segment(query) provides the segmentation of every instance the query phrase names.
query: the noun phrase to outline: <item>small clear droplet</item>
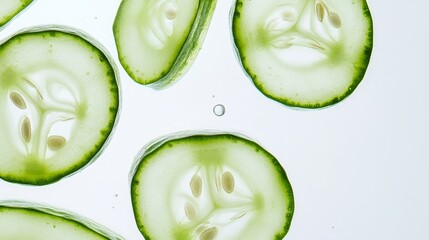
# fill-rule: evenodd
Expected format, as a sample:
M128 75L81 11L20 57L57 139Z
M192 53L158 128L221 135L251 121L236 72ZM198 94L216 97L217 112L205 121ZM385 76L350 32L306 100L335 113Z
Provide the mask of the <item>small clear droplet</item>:
M226 110L224 106L225 105L219 104L218 104L214 106L213 109L213 113L217 116L222 116L224 115Z

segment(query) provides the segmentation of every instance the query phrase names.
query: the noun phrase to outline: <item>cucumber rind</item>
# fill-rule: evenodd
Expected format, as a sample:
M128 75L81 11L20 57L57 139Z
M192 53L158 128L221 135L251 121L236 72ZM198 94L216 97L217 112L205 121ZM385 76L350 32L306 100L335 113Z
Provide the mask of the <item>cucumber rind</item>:
M36 0L21 0L21 5L12 12L6 15L0 16L0 30L5 27L8 24L15 18L19 15ZM8 1L10 0L5 0Z
M58 34L63 34L79 41L79 44L83 44L98 56L103 64L103 71L105 70L106 78L110 79L106 84L109 89L109 97L110 105L108 109L109 115L109 119L104 127L99 129L102 137L98 138L97 142L93 144L92 149L82 156L80 160L75 162L72 166L69 166L61 171L57 171L51 174L45 174L37 176L28 176L18 175L14 173L5 173L0 170L0 178L9 182L32 185L43 185L55 183L65 177L71 176L77 173L93 163L103 152L111 140L120 116L121 107L121 90L119 72L113 59L106 48L84 31L65 25L52 25L43 25L35 26L23 29L11 35L0 42L0 54L1 56L3 47L10 42L20 38L26 35L41 34L47 36Z
M373 22L369 7L366 0L358 1L362 6L361 10L365 20L366 27L365 44L361 49L360 53L353 63L353 72L350 77L348 86L344 88L343 92L323 100L318 100L305 102L298 100L294 100L292 96L284 96L283 94L275 93L267 87L264 86L267 79L263 79L264 77L254 71L248 62L249 61L242 50L245 40L240 38L241 33L236 19L240 18L242 5L244 0L234 0L233 4L230 10L230 23L231 35L236 57L246 76L263 95L284 105L293 109L322 109L336 104L342 101L352 94L363 79L369 64L373 46ZM332 59L333 62L339 59Z
M177 57L175 62L166 74L157 81L152 84L153 88L158 89L162 89L172 84L177 81L188 71L195 60L198 54L201 49L206 35L216 6L217 0L212 0L210 1L203 1L202 7L199 7L197 14L191 29Z
M284 169L277 159L258 144L246 136L242 134L234 132L224 132L212 130L203 130L199 131L184 131L160 137L150 142L143 147L136 156L130 172L131 197L134 215L139 230L146 239L158 239L160 236L154 236L152 230L148 230L143 219L143 215L150 214L144 209L150 209L154 206L139 206L143 205L139 199L140 195L139 190L139 185L142 184L140 178L144 171L145 167L155 161L158 152L162 152L163 148L174 148L175 142L181 142L216 141L220 139L242 143L257 152L265 156L275 170L272 174L278 176L277 180L281 182L282 186L281 191L287 200L287 206L284 218L284 225L271 235L273 239L282 239L289 231L294 210L294 200L293 191ZM154 221L160 224L169 225L149 217L150 221ZM180 231L184 230L170 229L167 227L165 231ZM245 239L253 239L254 235L247 235ZM171 239L182 239L179 236L187 238L179 234L176 238ZM163 235L162 239L170 239ZM263 229L263 224L258 226ZM157 209L162 212L166 210ZM168 171L161 174L168 174ZM169 220L163 219L163 220L172 222ZM151 194L149 198L153 197Z
M106 239L119 240L123 240L124 238L105 227L88 218L78 215L62 209L52 207L45 204L37 203L33 203L25 201L17 200L2 200L0 203L0 219L3 211L12 212L21 212L24 214L32 215L36 215L44 217L52 217L52 220L62 223L68 223L79 227L79 228L88 232L92 232L97 235L101 238ZM17 223L10 222L10 224L15 224ZM2 234L0 231L0 239ZM24 228L26 226L21 226Z
M113 28L118 55L119 60L124 69L131 78L136 82L140 84L145 85L158 90L166 88L172 85L183 77L183 76L189 69L195 60L202 47L210 23L216 6L217 0L200 0L200 1L194 21L186 38L172 65L166 70L159 73L158 75L148 79L139 75L136 70L133 69L132 64L127 62L127 57L122 54L123 50L119 42L121 25L119 20L124 13L120 11L121 7L119 9L114 21Z

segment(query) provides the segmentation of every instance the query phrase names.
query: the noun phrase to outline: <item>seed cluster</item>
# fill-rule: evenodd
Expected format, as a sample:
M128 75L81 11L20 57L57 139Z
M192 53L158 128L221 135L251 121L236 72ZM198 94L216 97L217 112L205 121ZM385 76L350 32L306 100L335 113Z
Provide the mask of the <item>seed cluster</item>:
M10 90L9 97L10 101L15 108L20 111L19 115L23 115L19 124L19 133L23 143L27 145L27 151L33 151L31 153L37 155L42 158L46 155L42 152L40 154L38 145L44 146L45 152L48 148L52 151L58 151L65 147L67 143L67 139L63 136L56 134L50 134L43 129L51 129L51 125L58 121L66 121L74 119L74 116L60 117L56 120L52 120L47 115L57 111L61 112L63 111L73 115L74 113L69 111L70 106L61 106L54 102L49 102L43 96L38 86L24 77L22 83L17 85L15 90ZM32 124L36 122L35 117L42 125L42 126ZM32 146L32 150L29 150L28 146ZM50 126L49 127L43 126L44 125Z
M330 10L329 9L323 1L317 1L315 5L315 10L317 18L320 22L323 22L325 17L325 12L326 12L328 16L328 20L332 27L337 28L337 29L341 28L342 23L341 20L340 16L336 13Z
M235 178L232 172L228 171L223 171L217 167L214 181L216 189L218 193L231 194L235 191ZM204 178L202 177L200 172L196 172L192 177L189 182L189 187L193 197L196 198L200 198L203 192L203 187L209 187L212 185L204 182ZM198 226L194 233L198 236L200 240L212 240L218 235L219 228L210 224L203 224ZM199 216L198 215L198 208L195 204L190 201L186 201L184 205L184 211L187 218L191 221L197 220ZM228 219L227 221L234 221L244 216L248 211L241 211L236 214ZM209 189L207 192L211 192Z

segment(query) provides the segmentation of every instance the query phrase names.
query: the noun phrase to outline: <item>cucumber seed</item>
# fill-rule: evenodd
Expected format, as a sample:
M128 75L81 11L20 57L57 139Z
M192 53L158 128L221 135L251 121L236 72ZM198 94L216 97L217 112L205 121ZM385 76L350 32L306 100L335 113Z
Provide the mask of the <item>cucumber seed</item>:
M236 220L241 218L247 214L247 211L243 211L238 213L237 214L230 218L230 220Z
M29 143L31 139L31 125L30 121L28 117L24 117L26 118L22 121L21 128L21 134L25 142Z
M189 220L192 220L196 218L197 214L196 210L193 204L192 204L188 202L187 202L184 207L185 213Z
M10 94L10 98L14 105L19 108L22 109L26 109L27 107L26 102L25 104L24 98L21 96L22 95L16 92L11 92Z
M333 27L338 29L341 28L342 22L341 24L341 20L339 16L339 15L333 12L329 12L329 13L328 17L329 21Z
M215 227L211 227L213 228L209 228L203 231L200 235L199 239L202 240L213 240L216 236L218 231L217 230Z
M228 171L222 174L222 186L225 192L229 194L233 192L234 190L235 183L234 178L231 172Z
M317 2L315 6L315 7L317 18L320 22L322 22L324 18L325 13L325 9L324 5L320 2Z
M190 182L190 186L193 196L198 198L201 194L202 190L202 178L198 175L194 175L191 180Z
M65 145L66 143L66 139L64 137L56 135L51 135L53 136L49 136L47 140L47 144L50 149L56 151L62 149Z
M165 11L165 15L167 19L172 20L176 18L177 17L177 13L178 9L177 8L177 4L173 3L170 3L166 6Z

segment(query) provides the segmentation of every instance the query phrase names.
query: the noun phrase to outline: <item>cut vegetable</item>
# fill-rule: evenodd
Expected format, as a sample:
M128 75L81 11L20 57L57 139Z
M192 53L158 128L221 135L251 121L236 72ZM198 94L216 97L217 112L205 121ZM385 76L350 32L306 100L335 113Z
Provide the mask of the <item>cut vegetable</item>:
M14 239L49 240L110 240L118 240L123 238L100 226L89 220L64 211L59 211L49 207L36 204L32 204L24 202L11 201L5 202L0 202L0 239L10 240Z
M86 35L71 29L57 26L48 26L26 30L18 33L0 44L0 127L0 177L7 181L28 184L40 185L52 183L76 171L96 159L107 144L118 116L120 94L115 69L113 63L103 49Z
M243 137L233 134L208 132L206 133L182 133L165 137L145 147L136 158L136 162L131 178L131 189L133 209L138 227L146 239L158 239L171 240L175 239L204 240L234 240L238 239L255 240L282 239L286 234L290 226L294 208L293 192L285 172L280 163L269 153L257 144Z
M113 28L116 43L120 61L122 65L132 79L141 84L149 84L151 87L159 89L170 85L184 74L193 62L200 49L206 33L216 5L216 0L123 0L117 13Z
M33 0L0 0L0 29L14 17L29 5Z
M345 1L323 0L300 0L296 1L274 0L267 1L259 0L237 0L232 11L232 26L233 36L238 56L244 69L259 90L268 97L289 106L307 108L320 108L339 102L351 94L362 80L368 66L372 49L373 39L373 28L371 15L366 0Z

